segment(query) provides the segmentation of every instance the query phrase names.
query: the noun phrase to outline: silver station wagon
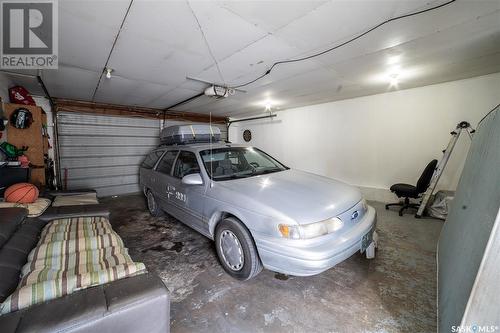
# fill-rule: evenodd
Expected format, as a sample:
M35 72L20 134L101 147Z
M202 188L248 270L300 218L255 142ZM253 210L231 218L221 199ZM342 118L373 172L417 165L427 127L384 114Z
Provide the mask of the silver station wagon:
M258 148L219 142L220 131L207 125L170 126L162 131L162 144L148 155L140 167L140 183L147 198L148 209L153 216L159 216L166 212L207 237L214 240L217 254L225 271L237 279L246 280L258 274L263 268L290 275L308 276L320 273L332 267L358 252L365 252L368 258L374 258L376 243L376 213L373 207L368 206L357 188L335 180L306 172L290 169Z

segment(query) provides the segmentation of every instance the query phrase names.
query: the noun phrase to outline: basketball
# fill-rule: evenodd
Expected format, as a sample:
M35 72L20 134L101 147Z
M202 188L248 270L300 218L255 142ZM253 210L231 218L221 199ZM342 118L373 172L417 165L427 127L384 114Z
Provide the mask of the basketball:
M32 184L28 183L19 183L11 186L7 188L4 194L4 198L6 202L17 203L32 203L36 201L39 195L39 191L37 187Z

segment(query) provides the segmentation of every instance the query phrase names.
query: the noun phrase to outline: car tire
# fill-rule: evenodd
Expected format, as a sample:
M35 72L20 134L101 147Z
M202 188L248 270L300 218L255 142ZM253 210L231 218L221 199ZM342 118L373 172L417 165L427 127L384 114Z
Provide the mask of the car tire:
M164 214L163 210L159 207L158 203L152 192L153 191L148 190L146 194L147 203L148 209L152 217L159 217L163 215L165 215Z
M234 278L242 281L251 279L259 273L262 269L262 265L252 237L247 228L238 220L230 217L223 220L217 225L215 233L215 245L217 254L220 262L226 272Z

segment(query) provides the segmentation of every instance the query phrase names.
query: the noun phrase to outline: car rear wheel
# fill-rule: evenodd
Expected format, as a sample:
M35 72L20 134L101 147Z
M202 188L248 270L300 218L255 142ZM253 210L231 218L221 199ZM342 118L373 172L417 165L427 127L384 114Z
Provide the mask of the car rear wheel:
M222 266L227 273L233 277L240 280L247 280L252 278L258 274L262 269L262 265L252 238L248 230L241 222L234 218L227 218L218 224L215 233L215 239L216 251Z
M150 214L154 217L158 217L164 215L163 211L162 210L159 206L153 194L149 189L147 192L146 198L147 196L147 204Z

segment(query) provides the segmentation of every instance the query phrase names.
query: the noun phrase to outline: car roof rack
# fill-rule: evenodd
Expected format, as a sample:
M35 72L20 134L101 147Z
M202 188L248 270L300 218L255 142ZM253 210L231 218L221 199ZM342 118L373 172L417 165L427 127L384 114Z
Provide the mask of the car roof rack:
M204 143L217 142L221 141L221 133L219 128L203 124L193 124L191 125L176 125L167 127L162 130L160 134L160 141L161 145L181 145L199 143Z

